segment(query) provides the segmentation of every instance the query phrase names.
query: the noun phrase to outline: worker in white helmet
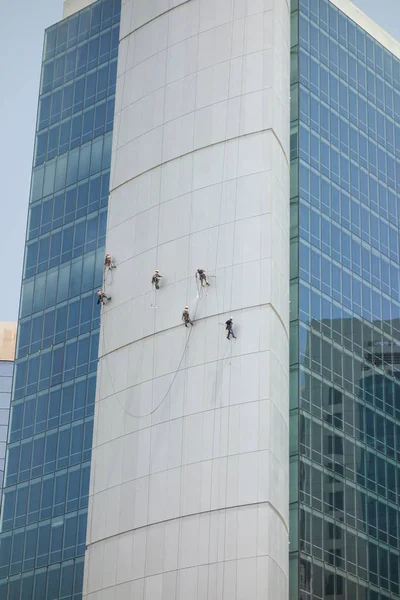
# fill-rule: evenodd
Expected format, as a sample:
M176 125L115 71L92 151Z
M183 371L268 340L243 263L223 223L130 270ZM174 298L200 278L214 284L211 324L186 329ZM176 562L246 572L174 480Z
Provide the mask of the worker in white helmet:
M236 336L234 335L233 324L233 319L231 315L228 320L227 320L225 324L226 326L227 334L226 336L229 341L231 336L236 339Z
M104 268L107 269L107 268L111 270L111 269L116 268L114 262L113 262L111 254L107 253L105 257Z
M158 269L156 269L152 277L151 283L158 291L159 287L160 280L162 277L162 275L160 274Z
M97 292L97 302L98 306L100 304L104 305L108 302L105 302L111 300L111 297L108 297L105 293L105 292L100 289Z
M190 320L189 308L190 307L186 306L185 307L182 314L182 320L187 328L189 323L193 326L193 323L191 319Z

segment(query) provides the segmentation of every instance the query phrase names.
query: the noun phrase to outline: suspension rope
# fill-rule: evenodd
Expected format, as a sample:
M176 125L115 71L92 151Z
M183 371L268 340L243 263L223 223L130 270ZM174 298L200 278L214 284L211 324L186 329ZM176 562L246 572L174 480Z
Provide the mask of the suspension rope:
M133 413L126 409L121 403L118 396L120 392L116 392L112 375L108 362L107 351L104 357L111 382L112 383L113 393L102 399L105 400L115 395L122 410L127 414L135 418L142 418L150 416L157 411L166 399L169 394L176 379L177 375L180 370L191 337L193 326L191 326L185 344L180 361L166 392L161 400L153 410L144 414L139 414ZM125 392L146 382L142 382L128 387L121 391ZM197 301L193 319L194 321L196 314L198 305L200 298L198 298ZM103 346L105 349L104 338L104 327L103 330ZM150 381L154 381L154 377L153 379Z
M193 327L192 325L187 336L183 351L176 370L173 372L173 376L166 392L158 404L150 411L144 414L133 413L124 407L119 398L119 393L125 392L146 382L137 383L124 389L119 392L115 391L114 381L109 364L108 359L109 351L108 353L104 339L104 326L102 334L102 347L104 351L102 356L105 360L110 380L113 393L102 400L104 400L115 395L120 406L123 411L130 416L138 419L148 417L154 414L161 406L165 401L170 393L182 366L191 337ZM225 125L225 133L221 181L219 215L217 230L217 237L215 263L215 274L217 270L218 257L220 244L220 239L224 185L224 178L226 167L226 159L228 139L227 140L228 128L228 105L227 107ZM193 315L193 321L195 320L200 301L204 298L204 292L205 288L201 285L201 281L196 280L197 286L197 298L195 308ZM219 304L217 279L216 275L209 275L215 279L215 287L217 310L217 315L221 315ZM216 373L215 398L216 403L219 388L222 382L222 371L220 374L220 381L218 385L218 366ZM233 254L232 256L230 306L232 311L233 281ZM156 255L158 259L158 252L160 205L160 196L159 203L157 236ZM232 355L232 344L228 351L222 359L218 359L218 363L223 364L226 359L228 354ZM229 90L232 73L231 57L230 56L229 75ZM234 212L236 218L237 196L237 185L236 183L235 206ZM154 297L155 301L152 307L156 309L156 291L154 288ZM105 271L104 284L108 283L106 280L107 273ZM153 376L154 374L154 348L153 350ZM236 224L234 221L234 237L236 232ZM233 38L233 20L231 35ZM193 234L192 230L189 234L190 239ZM219 353L219 337L218 335L218 355ZM191 198L191 212L193 199ZM110 286L114 278L111 277ZM160 190L161 188L161 177L160 179ZM233 42L231 38L231 47ZM207 289L205 293L207 296Z
M113 393L105 398L103 398L104 400L114 395L116 396L118 403L123 411L130 416L134 418L144 418L153 415L161 406L165 401L170 393L178 374L180 371L191 337L193 326L191 326L186 341L177 369L174 372L174 374L166 392L156 407L149 412L144 414L140 414L134 413L125 408L122 404L119 397L120 392L116 392L113 378L108 360L109 353L106 349L104 327L102 333L102 348L105 349L101 358L105 359L107 369L111 383ZM202 300L204 296L204 289L200 281L197 281L197 296L195 308L193 315L193 321L195 321L200 300ZM217 244L216 253L218 253L220 233L221 221L222 192L223 188L223 180L221 186L220 215L219 224L217 230ZM128 387L122 391L125 392L144 383L142 382ZM224 160L223 164L225 168L226 140L225 142L224 153ZM217 298L217 309L219 315L218 298ZM105 271L104 284L106 284L106 273ZM216 255L216 262L218 258L218 254Z

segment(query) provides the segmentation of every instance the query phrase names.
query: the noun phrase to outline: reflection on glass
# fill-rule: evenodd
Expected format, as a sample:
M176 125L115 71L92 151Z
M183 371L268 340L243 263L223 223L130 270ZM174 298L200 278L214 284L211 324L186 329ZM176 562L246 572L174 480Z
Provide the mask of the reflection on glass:
M400 188L400 153L398 121L400 117L400 62L327 0L299 0L299 9L294 8L294 18L299 19L299 48L299 68L298 81L293 80L292 95L299 94L299 113L293 116L292 133L297 132L298 149L291 148L293 171L298 174L298 195L292 198L292 215L297 211L298 223L291 238L298 248L298 269L292 268L293 286L298 286L298 315L293 311L291 369L299 378L299 399L291 418L298 417L299 509L299 541L293 546L300 549L298 577L300 588L294 578L291 582L292 598L322 599L381 600L399 595L400 501L400 333L399 248L400 207L397 198Z

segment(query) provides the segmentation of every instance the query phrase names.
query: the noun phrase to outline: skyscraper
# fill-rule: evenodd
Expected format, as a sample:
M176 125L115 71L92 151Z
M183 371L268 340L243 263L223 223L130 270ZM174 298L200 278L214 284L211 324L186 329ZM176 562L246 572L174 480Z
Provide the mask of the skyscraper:
M0 511L1 509L1 502L4 473L4 468L6 452L6 446L10 407L13 368L15 352L16 332L16 323L6 322L0 322Z
M291 163L292 171L291 210L291 491L290 600L323 599L380 600L399 597L399 562L400 416L400 384L397 365L400 330L399 254L400 128L400 45L346 0L292 1Z
M0 538L0 599L5 600L27 600L80 599L82 595L83 567L85 547L100 315L94 291L102 285L119 33L120 0L100 0L46 30L41 81L18 330L18 337Z
M117 0L65 0L63 21L46 32L24 270L0 543L0 598L7 600L192 600L380 600L399 597L400 382L399 369L400 324L399 247L400 202L400 46L347 0L292 0L290 14L287 0L125 0L121 9ZM111 299L105 306L96 306L95 291L100 286ZM103 271L105 247L118 268ZM232 318L236 338L226 338L225 322ZM156 268L162 276L159 291L150 282ZM194 276L198 269L205 269L209 286ZM193 325L181 321L186 305Z

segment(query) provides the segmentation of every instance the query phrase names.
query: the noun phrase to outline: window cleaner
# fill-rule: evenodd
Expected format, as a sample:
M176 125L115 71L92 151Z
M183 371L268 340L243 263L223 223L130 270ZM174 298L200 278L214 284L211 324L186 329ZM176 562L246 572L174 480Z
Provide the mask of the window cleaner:
M187 307L186 305L182 314L182 320L184 323L186 328L187 327L188 327L189 322L193 327L193 322L190 318L189 309L188 305Z
M207 279L206 272L204 269L198 268L196 272L196 281L198 277L199 277L202 287L208 286L210 285Z
M155 288L157 291L159 288L160 279L162 278L162 275L160 274L158 269L156 269L152 277L151 284L156 287Z
M107 304L106 300L107 301L111 300L111 297L107 296L104 291L103 291L99 289L97 292L97 304L103 304L103 305Z
M116 268L116 267L112 259L112 258L111 254L107 253L105 257L104 266L105 269L111 269L109 270Z
M236 339L236 336L234 335L233 324L233 319L231 315L230 318L226 321L225 325L226 325L227 334L226 336L229 341L231 336Z

